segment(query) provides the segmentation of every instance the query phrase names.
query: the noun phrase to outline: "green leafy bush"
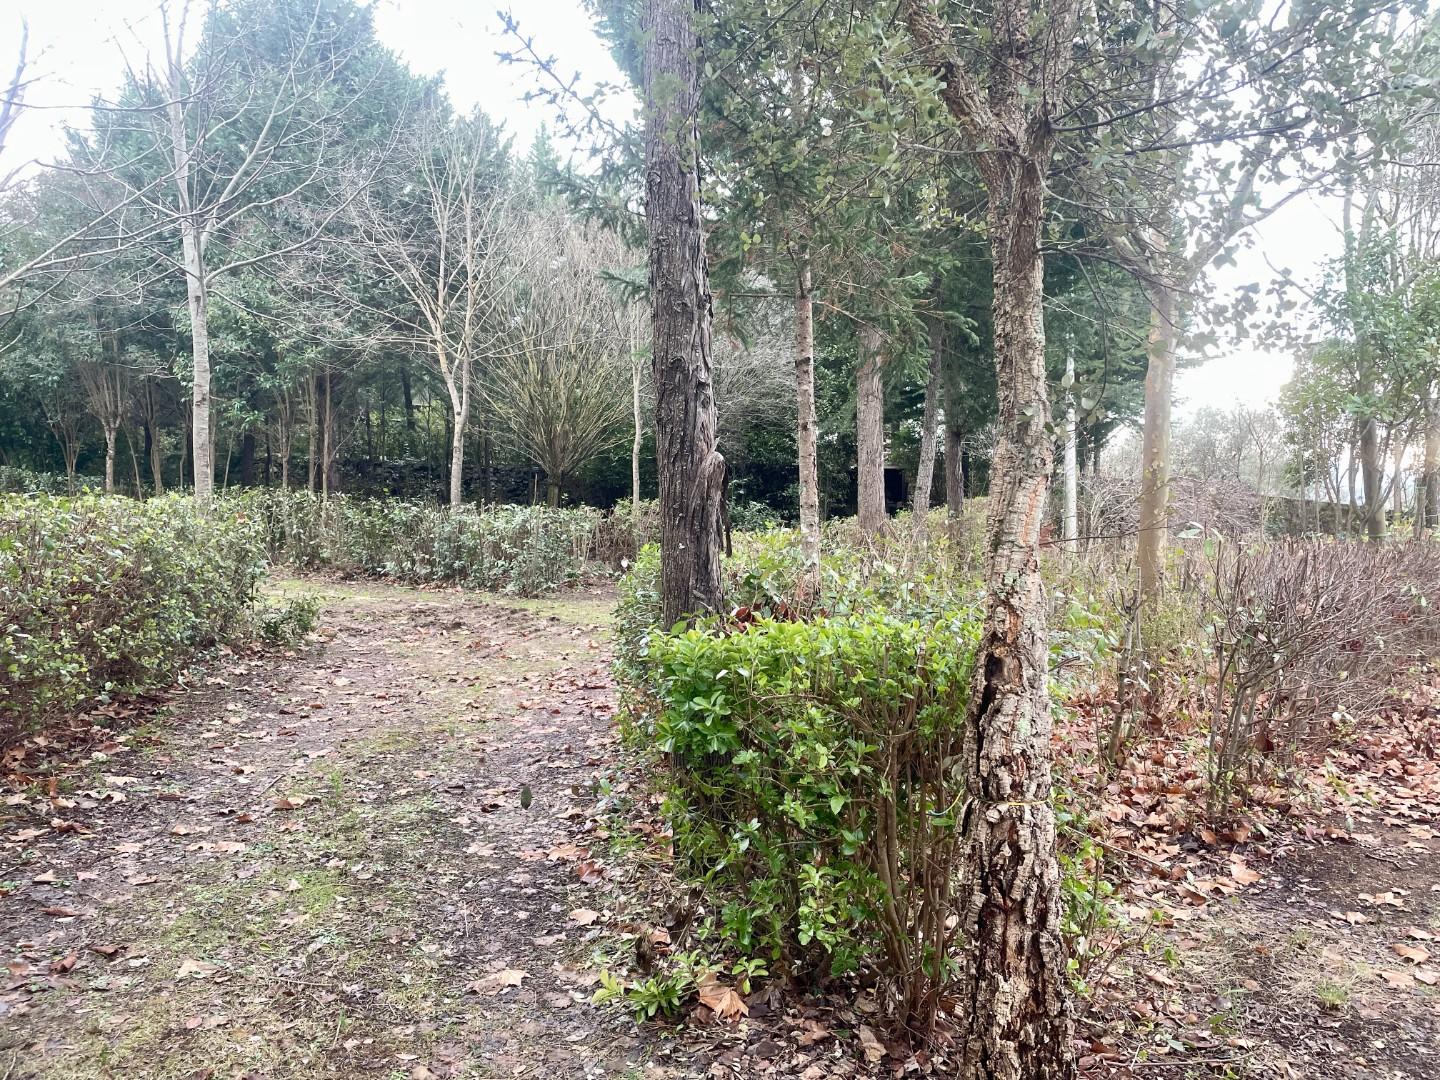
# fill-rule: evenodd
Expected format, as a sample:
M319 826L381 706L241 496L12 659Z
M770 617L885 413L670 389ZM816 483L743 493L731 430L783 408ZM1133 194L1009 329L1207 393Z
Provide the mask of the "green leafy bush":
M147 501L91 496L70 499L40 495L0 497L0 743L59 714L116 693L133 693L165 685L202 649L222 640L241 625L264 569L262 550L251 522L220 507L207 516L181 495Z
M279 603L269 603L262 605L256 613L256 625L260 638L271 645L289 645L300 641L317 628L322 605L318 597L311 595L293 596Z
M411 583L445 582L534 596L582 578L590 545L600 514L594 510L539 507L447 508L392 499L366 500L335 496L325 500L303 491L255 490L232 495L229 501L260 521L269 560L304 570L328 570L349 575L383 577Z
M720 899L713 928L744 953L768 957L790 972L872 968L894 987L898 1019L926 1023L952 976L955 884L963 794L958 763L979 623L969 611L927 624L878 612L800 622L761 620L733 633L708 624L677 634L652 634L646 644L659 706L651 734L672 763L667 808L681 872L705 881Z
M62 473L39 472L15 466L0 466L0 492L6 493L63 495L97 492L103 487L101 478L81 475L69 477Z

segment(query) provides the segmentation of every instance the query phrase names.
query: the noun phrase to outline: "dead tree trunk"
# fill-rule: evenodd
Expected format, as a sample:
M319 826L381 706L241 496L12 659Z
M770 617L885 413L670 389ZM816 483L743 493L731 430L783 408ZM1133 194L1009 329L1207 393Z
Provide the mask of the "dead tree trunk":
M720 559L725 533L724 510L727 466L717 447L717 419L711 368L711 306L699 190L698 77L697 0L645 0L645 204L653 336L652 368L656 397L656 437L661 525L662 613L667 626L697 612L718 609L722 603Z

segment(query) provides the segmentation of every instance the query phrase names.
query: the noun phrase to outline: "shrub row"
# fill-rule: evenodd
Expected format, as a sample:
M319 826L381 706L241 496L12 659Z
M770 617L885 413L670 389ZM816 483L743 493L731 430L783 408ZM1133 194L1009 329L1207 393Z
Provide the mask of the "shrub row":
M53 717L119 693L139 692L167 684L201 650L225 638L238 628L254 599L264 562L254 528L241 516L221 509L204 516L188 498L176 496L142 502L93 496L70 499L44 495L0 496L0 743L6 742Z
M67 495L98 491L104 486L100 478L82 475L68 477L62 473L38 472L17 466L0 466L0 493Z
M600 514L596 510L506 506L481 509L468 506L456 510L393 499L373 500L334 496L327 500L303 491L253 489L227 496L227 503L257 520L268 561L304 570L324 570L347 575L381 577L412 583L444 582L527 595L536 595L582 579Z

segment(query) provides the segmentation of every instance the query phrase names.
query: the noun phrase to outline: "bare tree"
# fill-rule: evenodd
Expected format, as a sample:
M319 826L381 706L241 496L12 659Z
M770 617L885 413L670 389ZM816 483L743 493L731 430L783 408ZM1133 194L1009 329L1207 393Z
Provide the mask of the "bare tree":
M30 83L27 73L29 69L28 45L29 41L29 28L28 21L21 19L21 34L15 66L8 81L0 92L0 194L9 188L21 166L9 164L5 158L5 148L10 134L24 106L24 99Z
M105 444L104 491L108 494L113 492L117 435L129 412L133 388L130 370L126 367L123 355L123 340L120 329L106 323L106 313L92 309L92 325L95 337L94 354L79 360L77 369L91 415L101 424Z
M630 376L632 335L628 332L626 306L604 282L602 272L620 265L626 256L615 234L582 229L557 209L547 209L510 222L511 241L534 251L524 259L529 269L517 282L505 331L505 345L494 357L483 381L486 404L501 437L511 448L546 471L549 505L557 506L564 485L579 467L618 441L633 402L615 390Z
M302 288L325 294L339 306L340 320L328 333L362 347L392 346L411 349L425 356L442 381L449 399L451 426L449 501L453 507L462 502L465 439L478 389L477 367L506 353L516 338L506 332L518 284L544 249L524 228L512 228L525 209L525 194L510 181L501 134L482 114L454 121L433 113L420 122L398 152L411 177L398 198L377 188L362 175L344 215L344 226L328 243L329 251L368 273L370 279L358 290L304 258L294 267Z
M164 270L184 274L192 347L191 434L196 498L207 501L213 491L214 469L211 422L210 302L218 278L308 245L345 204L338 199L313 230L280 240L259 227L265 211L294 200L333 175L337 116L358 94L325 93L339 82L348 62L343 29L331 23L318 0L308 17L289 24L261 18L262 8L235 4L208 6L204 15L211 22L194 50L188 41L192 0L160 4L164 54L131 66L126 99L96 107L104 134L87 159L73 167L107 179L121 190L105 225L117 249L132 248L164 235L179 234L179 254L149 244Z

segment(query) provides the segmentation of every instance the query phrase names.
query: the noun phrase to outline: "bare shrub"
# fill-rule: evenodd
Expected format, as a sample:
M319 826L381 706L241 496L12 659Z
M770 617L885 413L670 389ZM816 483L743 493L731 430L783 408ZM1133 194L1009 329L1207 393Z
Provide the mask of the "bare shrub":
M1245 549L1223 544L1215 550L1208 569L1205 598L1210 663L1207 672L1209 775L1208 811L1221 818L1264 764L1287 763L1295 750L1333 720L1372 714L1385 705L1398 678L1413 664L1418 653L1434 644L1440 631L1440 548L1430 544L1370 545L1309 541L1288 541Z

